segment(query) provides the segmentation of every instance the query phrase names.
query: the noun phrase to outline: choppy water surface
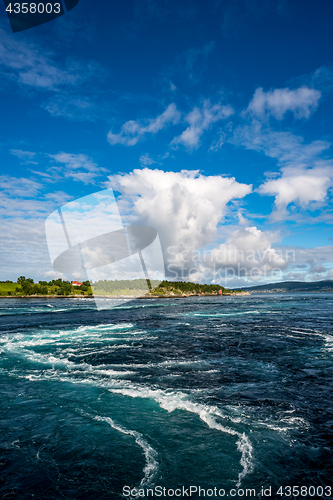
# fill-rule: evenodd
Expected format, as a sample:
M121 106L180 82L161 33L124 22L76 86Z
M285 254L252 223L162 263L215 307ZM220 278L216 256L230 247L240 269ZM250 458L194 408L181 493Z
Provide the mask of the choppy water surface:
M332 485L332 460L333 296L321 294L259 295L247 297L206 297L138 300L122 304L116 309L97 312L91 299L1 299L0 304L0 377L2 389L0 447L0 497L18 499L121 499L124 485L145 488L159 485L171 488L194 485L204 488L257 488L272 486L275 490L281 485Z

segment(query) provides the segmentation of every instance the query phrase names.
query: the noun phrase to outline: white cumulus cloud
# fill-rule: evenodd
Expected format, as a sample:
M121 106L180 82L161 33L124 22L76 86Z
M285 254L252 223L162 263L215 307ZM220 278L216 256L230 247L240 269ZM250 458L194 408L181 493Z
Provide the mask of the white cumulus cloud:
M180 266L182 262L182 251L191 252L208 244L214 239L218 225L223 218L227 210L227 205L232 199L242 198L251 192L253 186L239 183L233 178L228 178L220 176L204 176L195 171L167 172L146 168L127 174L110 176L108 185L123 194L123 201L128 210L128 204L132 202L132 209L137 222L155 228L158 232L167 264L170 260Z
M238 276L248 276L255 278L259 275L269 276L275 270L281 270L287 268L287 262L282 254L272 247L280 238L278 233L267 231L262 231L254 226L252 227L243 227L231 233L226 242L211 251L206 261L207 265L216 269L225 269L232 272Z
M328 190L333 182L333 167L316 167L307 169L297 168L288 168L284 169L282 176L276 179L270 179L263 183L258 189L259 193L269 195L275 196L275 205L278 211L284 211L289 204L296 203L305 209L311 202L324 202L326 198Z

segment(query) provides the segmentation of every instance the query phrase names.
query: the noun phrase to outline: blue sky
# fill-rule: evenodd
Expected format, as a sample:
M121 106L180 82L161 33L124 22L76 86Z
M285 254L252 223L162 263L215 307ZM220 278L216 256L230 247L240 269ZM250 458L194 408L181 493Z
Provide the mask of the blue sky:
M333 184L332 136L333 84L332 24L333 4L328 0L315 4L309 1L199 1L129 0L125 2L96 4L87 0L80 0L79 4L66 15L39 27L12 34L3 7L0 22L0 106L3 119L1 129L1 212L2 218L1 279L15 279L22 274L38 279L55 276L48 254L44 225L49 214L68 201L111 187L116 191L125 218L156 227L159 233L166 263L194 281L214 281L233 286L241 286L284 279L315 280L333 278L332 188Z

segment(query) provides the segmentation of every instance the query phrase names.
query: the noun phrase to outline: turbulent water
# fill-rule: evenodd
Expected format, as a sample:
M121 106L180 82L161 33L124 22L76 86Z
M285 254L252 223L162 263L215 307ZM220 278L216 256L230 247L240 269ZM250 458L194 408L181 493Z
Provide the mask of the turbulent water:
M181 498L187 497L186 488L192 485L207 489L224 488L226 498L231 490L242 496L247 488L253 488L259 498L261 489L272 487L272 497L280 486L315 486L305 498L315 497L333 498L328 490L317 489L332 484L333 407L332 402L333 364L333 294L297 294L293 295L255 295L247 297L195 297L183 299L149 299L122 303L115 309L97 312L92 299L0 299L0 370L1 390L0 468L1 474L0 497L4 499L118 499L128 497L124 485L135 488L132 495L157 486L173 489L181 488ZM192 498L199 498L199 494L192 491ZM293 498L278 495L273 498Z

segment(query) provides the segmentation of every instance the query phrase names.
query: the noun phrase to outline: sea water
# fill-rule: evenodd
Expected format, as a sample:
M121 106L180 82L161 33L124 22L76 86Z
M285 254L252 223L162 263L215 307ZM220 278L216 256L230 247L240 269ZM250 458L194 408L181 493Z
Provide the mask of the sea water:
M137 498L144 493L156 498L186 497L199 498L199 487L211 498L245 497L247 489L253 489L258 499L271 491L273 498L289 498L287 486L314 487L301 497L332 498L333 421L332 389L333 375L333 294L260 294L240 297L191 297L183 299L151 299L120 302L117 308L97 312L93 299L0 299L0 378L1 382L0 497L4 499L104 499Z

